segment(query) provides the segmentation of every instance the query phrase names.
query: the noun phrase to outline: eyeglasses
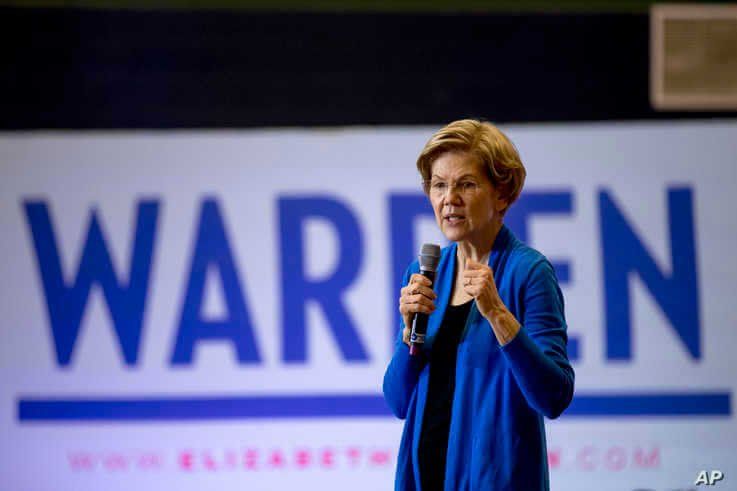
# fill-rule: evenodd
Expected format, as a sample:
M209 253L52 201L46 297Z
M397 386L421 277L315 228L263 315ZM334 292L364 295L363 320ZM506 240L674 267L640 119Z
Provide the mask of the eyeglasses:
M455 183L450 183L446 181L438 179L433 179L429 180L423 180L423 188L427 194L434 198L440 198L444 197L453 189L464 197L468 198L476 194L480 190L480 185L475 181L467 179L463 179Z

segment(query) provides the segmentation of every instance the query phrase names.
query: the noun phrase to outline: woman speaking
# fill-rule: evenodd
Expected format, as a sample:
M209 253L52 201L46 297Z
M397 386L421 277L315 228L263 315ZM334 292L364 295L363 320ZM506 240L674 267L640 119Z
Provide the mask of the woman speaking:
M574 388L574 373L567 356L567 339L563 299L552 266L542 254L519 241L503 223L504 215L520 194L527 173L514 146L500 130L490 123L467 119L452 122L431 137L416 162L440 229L452 244L442 250L434 285L420 273L417 260L406 271L399 301L402 324L392 359L387 367L383 385L384 397L397 418L406 419L399 449L395 490L449 491L510 490L528 491L549 490L549 482L543 416L556 419L570 403ZM411 322L416 313L430 314L426 339L419 355L411 356L408 347Z

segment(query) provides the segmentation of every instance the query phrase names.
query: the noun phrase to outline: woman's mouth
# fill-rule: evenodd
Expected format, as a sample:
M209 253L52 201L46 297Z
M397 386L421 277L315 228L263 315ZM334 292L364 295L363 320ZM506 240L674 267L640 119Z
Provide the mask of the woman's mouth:
M465 216L464 215L456 214L448 214L444 216L444 220L447 222L451 225L455 225L465 220Z

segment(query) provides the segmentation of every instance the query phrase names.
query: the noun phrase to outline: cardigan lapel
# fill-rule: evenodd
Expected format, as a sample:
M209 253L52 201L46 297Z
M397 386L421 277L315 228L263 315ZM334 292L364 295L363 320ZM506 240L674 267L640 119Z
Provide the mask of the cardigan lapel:
M428 317L428 325L427 338L423 348L429 352L432 348L433 342L442 322L448 304L450 300L454 278L457 243L452 243L448 248L446 254L441 258L436 275L435 288L438 296L435 303L437 309Z

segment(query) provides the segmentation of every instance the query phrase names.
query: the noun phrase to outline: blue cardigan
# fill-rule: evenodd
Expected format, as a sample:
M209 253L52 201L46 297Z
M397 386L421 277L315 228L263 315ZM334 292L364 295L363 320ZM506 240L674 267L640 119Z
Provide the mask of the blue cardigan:
M494 242L489 261L501 299L522 326L516 336L503 347L499 345L490 325L473 303L458 349L456 376L446 465L445 490L546 491L550 488L543 416L556 419L568 406L574 391L574 372L566 355L567 338L563 299L552 266L542 254L519 241L506 226L502 226ZM405 421L397 463L395 491L421 490L417 454L428 387L429 369L425 356L409 357L408 348L402 341L401 325L393 356L386 370L383 385L384 396L393 413ZM443 249L436 277L436 310L430 315L425 350L431 349L451 297L457 245L453 244ZM403 285L407 285L410 275L420 270L416 260L404 274Z

